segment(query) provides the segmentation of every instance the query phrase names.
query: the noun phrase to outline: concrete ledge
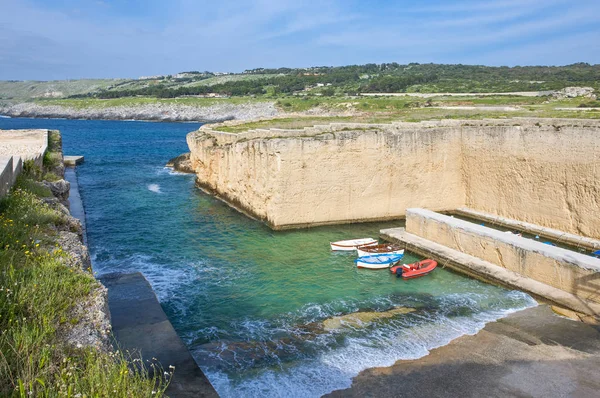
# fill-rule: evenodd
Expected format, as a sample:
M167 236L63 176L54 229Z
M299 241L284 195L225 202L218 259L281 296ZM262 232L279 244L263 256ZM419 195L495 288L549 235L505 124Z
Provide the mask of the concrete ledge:
M160 305L150 285L140 272L131 274L114 274L106 275L100 278L101 282L108 288L108 302L110 311L113 334L121 349L132 352L139 351L144 361L156 357L166 371L170 365L175 366L175 373L166 392L169 397L218 397L218 395L189 352L177 334Z
M498 225L506 227L510 229L516 229L541 236L548 239L554 240L579 247L587 248L592 250L596 250L600 249L600 240L598 240L545 227L534 224L511 219L484 212L479 211L463 207L456 210L456 214L479 219Z
M575 295L537 281L478 258L450 248L409 233L404 228L382 229L380 235L382 239L399 244L411 251L425 257L432 258L439 262L442 266L451 268L474 278L509 288L522 290L543 301L578 312L597 317L600 313L600 304L585 300Z
M70 167L74 167L83 163L84 161L84 157L82 156L64 156L64 162L65 166Z
M575 295L586 301L600 303L600 259L561 248L550 246L534 240L524 238L424 209L407 209L406 229L409 233L473 256L537 281Z

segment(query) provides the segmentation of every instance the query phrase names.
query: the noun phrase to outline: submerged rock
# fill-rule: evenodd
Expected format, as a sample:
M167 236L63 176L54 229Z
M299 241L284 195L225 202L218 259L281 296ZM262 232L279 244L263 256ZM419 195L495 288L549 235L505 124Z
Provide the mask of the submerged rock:
M191 162L190 157L190 152L178 156L170 160L166 163L166 167L172 167L176 171L184 173L194 173Z
M396 315L409 313L415 311L415 308L401 307L382 312L358 312L346 315L334 317L326 320L323 323L323 328L327 331L336 330L345 327L359 328L367 326L373 322L381 319L390 318Z

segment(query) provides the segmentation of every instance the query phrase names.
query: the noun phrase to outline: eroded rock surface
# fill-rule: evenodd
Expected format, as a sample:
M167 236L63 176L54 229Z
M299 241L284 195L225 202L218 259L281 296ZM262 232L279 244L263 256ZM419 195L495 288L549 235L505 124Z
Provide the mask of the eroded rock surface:
M183 173L195 173L191 163L190 156L189 152L178 156L168 161L166 165L168 167L172 167L176 171Z

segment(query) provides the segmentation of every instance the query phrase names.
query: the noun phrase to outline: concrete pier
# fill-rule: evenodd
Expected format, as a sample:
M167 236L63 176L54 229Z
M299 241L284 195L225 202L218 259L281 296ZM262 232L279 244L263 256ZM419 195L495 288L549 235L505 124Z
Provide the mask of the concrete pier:
M382 230L381 235L384 239L400 243L410 250L422 255L436 259L444 266L449 266L473 277L512 288L520 289L555 305L598 319L600 315L600 260L596 258L549 245L448 216L423 209L407 209L406 229L401 228Z
M141 273L113 274L104 276L99 279L108 289L108 299L114 336L121 350L140 351L144 361L157 358L165 370L169 370L169 366L175 366L175 373L167 390L167 395L172 398L185 397L218 397L218 395L179 337L165 314L150 285Z
M65 166L70 167L74 167L83 163L84 161L84 157L82 156L64 156L64 162Z
M69 202L69 207L71 215L76 218L80 220L83 230L83 236L84 244L87 245L87 241L86 218L84 209L79 190L79 187L76 172L74 168L66 168L64 178L70 183Z
M580 313L592 316L600 313L600 304L583 300L575 295L545 284L479 258L409 233L403 228L381 230L381 238L388 241L398 243L408 250L424 257L436 259L440 266L447 267L474 278L508 288L521 290L545 302Z

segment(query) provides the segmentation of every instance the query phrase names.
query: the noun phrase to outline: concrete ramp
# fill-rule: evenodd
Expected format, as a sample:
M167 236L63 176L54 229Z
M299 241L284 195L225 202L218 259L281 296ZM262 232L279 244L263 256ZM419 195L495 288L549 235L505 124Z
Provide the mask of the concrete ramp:
M175 373L167 390L167 395L172 398L183 397L218 397L218 395L189 352L177 334L160 305L150 285L140 272L129 274L113 274L104 276L99 279L108 289L108 300L114 337L122 350L139 351L145 361L156 357L166 371L171 365L175 367Z

